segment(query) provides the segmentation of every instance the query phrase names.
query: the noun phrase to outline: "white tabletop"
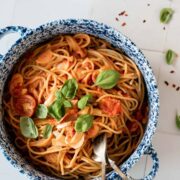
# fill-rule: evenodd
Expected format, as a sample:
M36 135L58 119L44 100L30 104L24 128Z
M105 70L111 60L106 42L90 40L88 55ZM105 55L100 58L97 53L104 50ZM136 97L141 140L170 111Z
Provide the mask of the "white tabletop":
M160 103L161 101L160 111L159 124L155 135L153 139L153 144L158 153L160 161L160 168L155 180L176 180L180 179L180 130L176 129L175 120L176 111L180 109L180 91L176 91L176 88L173 88L172 85L180 86L180 54L176 61L173 65L167 65L165 61L165 53L168 48L172 49L179 53L180 53L180 0L105 0L43 0L0 0L1 5L0 16L0 28L11 25L19 25L33 28L39 25L53 20L65 18L84 18L96 20L100 22L103 22L117 29L132 39L142 50L149 61L154 71L157 80L160 93ZM0 180L6 180L15 179L22 180L26 180L27 178L21 174L6 161L2 154L0 154ZM144 156L129 172L134 178L143 178L150 170L152 165L150 157ZM160 10L165 7L172 7L175 11L172 21L167 25L160 24L159 17ZM18 36L10 36L0 40L0 53L5 53L8 47L10 47L13 41ZM121 16L117 15L125 10L127 15ZM164 81L169 81L169 86L165 85ZM174 73L170 73L171 70L175 71Z

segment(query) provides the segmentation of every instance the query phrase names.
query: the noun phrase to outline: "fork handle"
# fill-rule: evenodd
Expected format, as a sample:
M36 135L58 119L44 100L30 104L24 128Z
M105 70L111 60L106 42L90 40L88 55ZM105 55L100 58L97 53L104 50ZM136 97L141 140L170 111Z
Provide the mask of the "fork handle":
M101 165L102 171L102 176L101 174L102 180L105 180L106 169L105 165L106 167L106 163L104 162L103 161Z
M119 174L119 175L122 179L123 180L128 180L128 178L119 168L115 163L111 163L111 167L113 168L115 172Z

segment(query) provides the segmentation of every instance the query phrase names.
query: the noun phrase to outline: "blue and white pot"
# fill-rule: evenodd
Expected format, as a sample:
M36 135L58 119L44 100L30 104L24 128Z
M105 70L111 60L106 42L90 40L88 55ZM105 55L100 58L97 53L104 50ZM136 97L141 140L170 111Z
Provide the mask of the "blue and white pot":
M22 173L28 176L29 179L44 180L54 180L59 179L44 174L44 173L37 170L28 162L22 156L17 150L14 145L9 135L6 130L3 119L3 114L2 99L4 88L5 83L14 65L18 60L20 56L24 53L30 48L56 35L64 33L68 34L81 32L93 35L101 38L106 40L112 44L116 47L121 49L131 58L132 58L139 68L143 75L147 89L149 106L150 107L148 124L144 134L143 138L137 148L134 152L119 168L125 173L135 164L136 164L143 155L150 155L153 161L153 165L151 171L143 180L150 180L154 178L157 172L159 165L157 154L153 148L151 143L152 137L156 129L159 111L159 98L157 86L156 81L149 63L140 50L136 46L133 42L116 30L106 25L90 20L78 19L69 19L67 20L62 20L51 22L47 24L42 25L35 29L31 29L23 27L17 26L11 26L0 30L0 38L11 32L16 32L20 33L20 37L12 46L5 55L0 55L0 146L3 153L9 162L15 167ZM120 179L116 173L113 171L107 174L107 179L110 180Z

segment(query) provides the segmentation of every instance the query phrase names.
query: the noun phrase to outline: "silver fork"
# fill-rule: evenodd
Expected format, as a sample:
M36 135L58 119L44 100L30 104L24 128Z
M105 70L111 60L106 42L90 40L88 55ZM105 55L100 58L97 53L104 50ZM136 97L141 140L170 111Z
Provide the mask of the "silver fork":
M94 154L93 159L98 162L101 162L102 170L102 180L105 180L105 173L106 175L105 170L106 168L105 167L107 163L110 164L110 165L114 170L122 179L123 180L128 180L128 178L119 168L115 163L115 162L110 159L110 157L109 159L106 151L107 149L107 138L105 134L99 136L95 139L94 144Z

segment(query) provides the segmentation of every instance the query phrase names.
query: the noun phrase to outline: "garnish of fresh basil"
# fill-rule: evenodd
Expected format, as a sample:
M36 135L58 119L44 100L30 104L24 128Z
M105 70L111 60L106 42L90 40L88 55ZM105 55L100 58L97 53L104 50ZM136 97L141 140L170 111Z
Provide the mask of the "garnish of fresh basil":
M76 80L77 79L72 78L74 79L70 79L65 82L61 90L62 93L66 99L73 99L75 96L78 88L78 84Z
M75 131L78 132L85 132L87 131L92 127L93 123L94 116L87 114L83 114L85 115L80 115L77 119L77 121L75 123Z
M169 23L172 17L174 12L173 9L169 8L163 8L160 12L160 21L165 24Z
M65 114L65 108L63 102L62 102L58 100L56 100L52 105L48 107L48 111L49 115L53 117L57 120L60 120Z
M175 59L177 55L173 50L169 49L166 53L166 60L167 64L170 64L168 65L173 64L174 60Z
M47 107L43 104L39 104L36 110L36 113L35 114L37 118L44 119L47 117L48 111Z
M78 108L80 109L84 109L84 108L87 104L90 99L92 99L92 95L90 94L88 94L84 96L78 101Z
M96 85L104 89L110 89L114 87L118 83L120 76L120 74L115 70L105 70L101 72L97 77L95 84Z
M63 103L65 108L71 108L73 106L71 102L67 100L63 100L65 101Z
M68 108L72 107L72 103L64 97L64 96L61 91L62 90L58 90L56 93L56 96L59 101L63 102L64 106L64 107Z
M51 126L53 125L47 124L44 129L43 134L43 138L45 138L45 139L49 138L50 134L51 135L53 127Z
M20 117L20 129L23 136L27 138L31 138L34 139L38 137L38 130L35 124L34 123L34 122L31 118L27 117Z

